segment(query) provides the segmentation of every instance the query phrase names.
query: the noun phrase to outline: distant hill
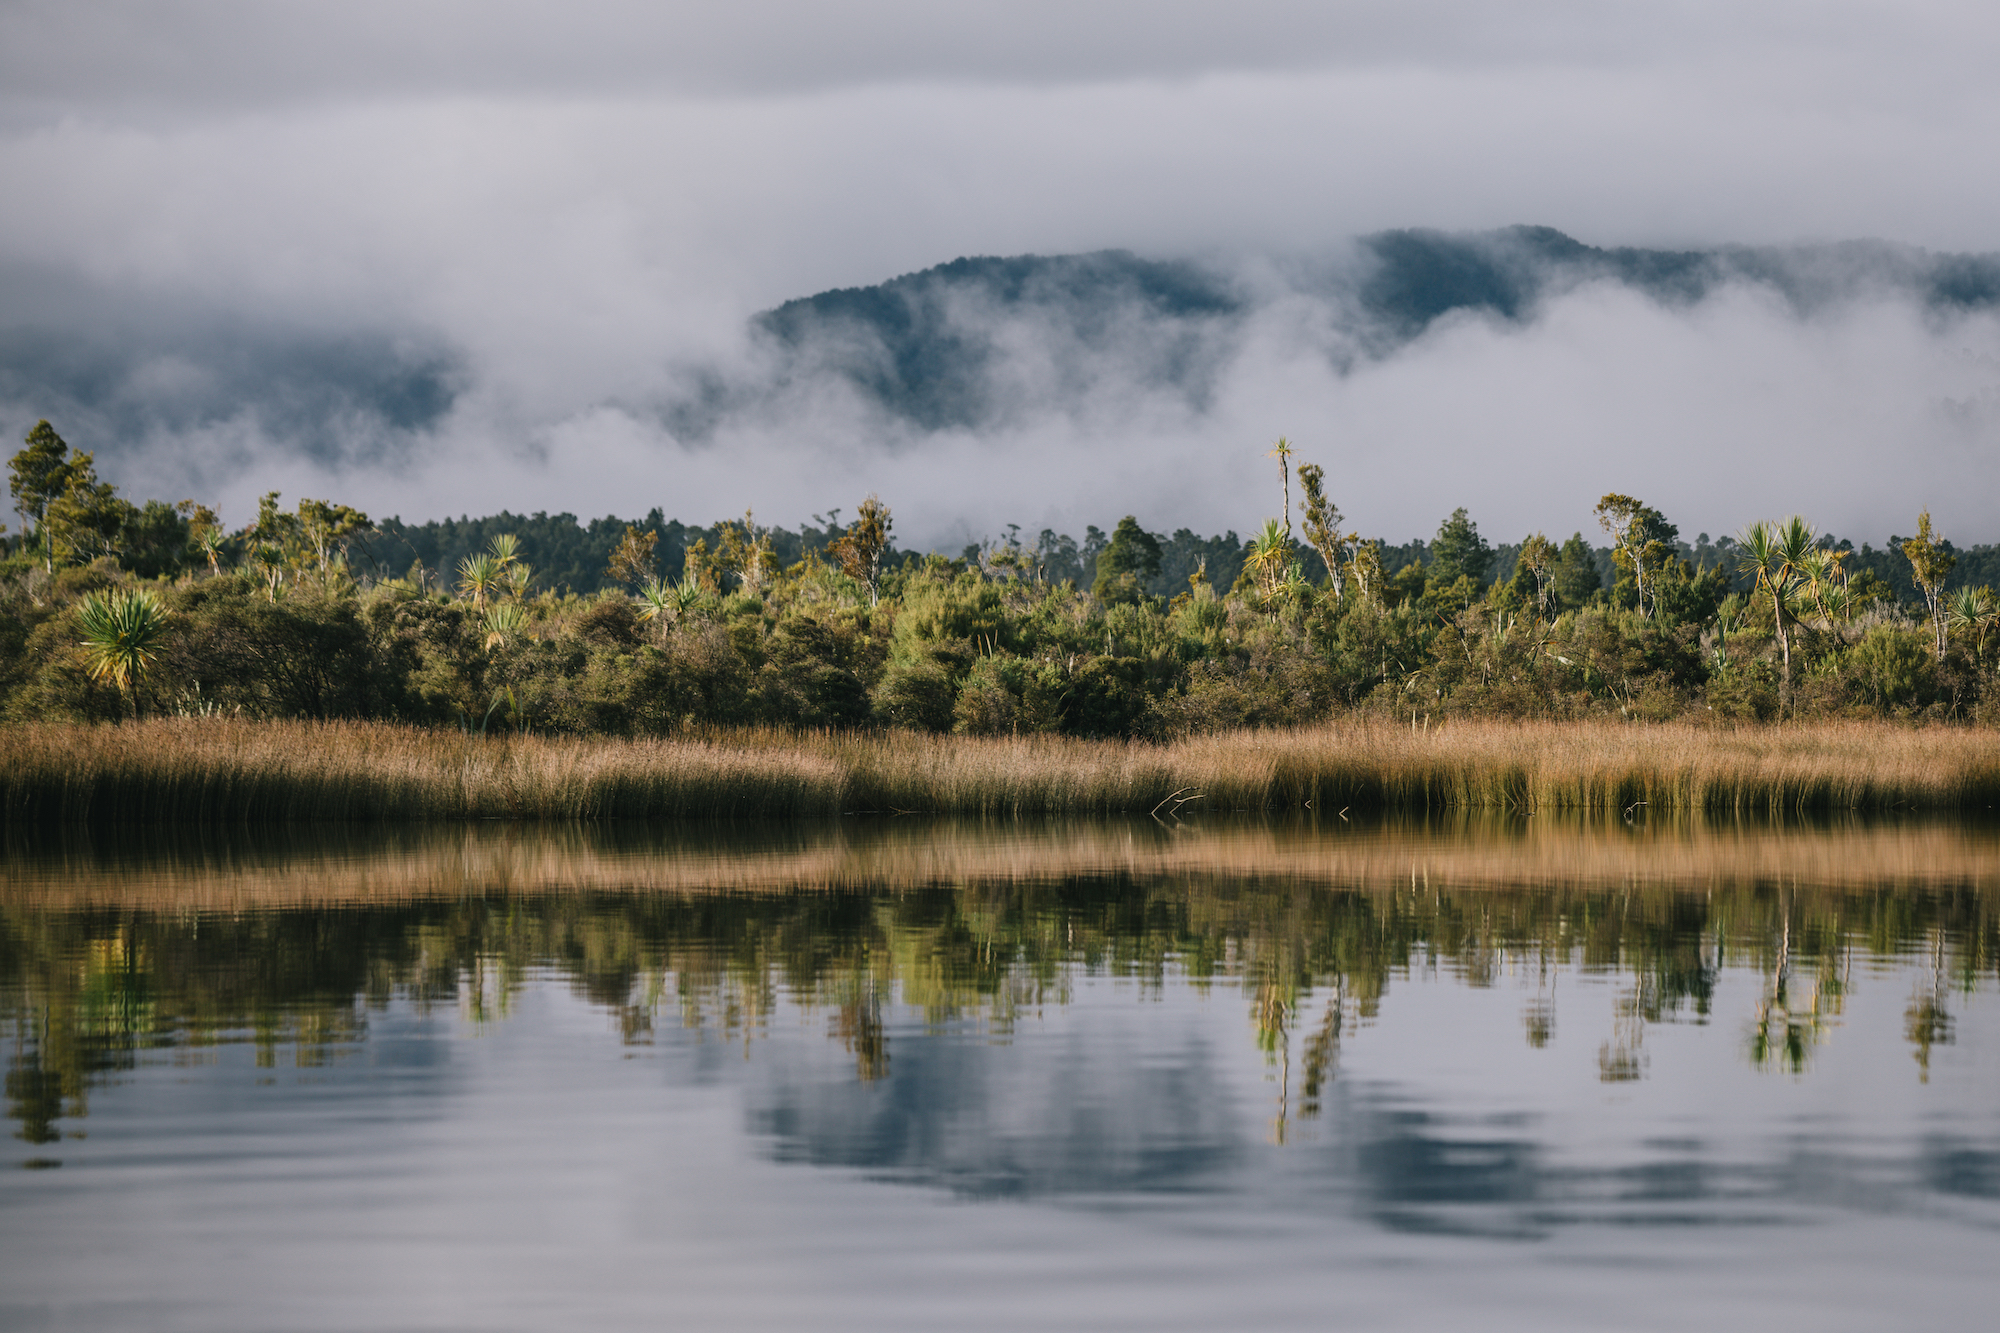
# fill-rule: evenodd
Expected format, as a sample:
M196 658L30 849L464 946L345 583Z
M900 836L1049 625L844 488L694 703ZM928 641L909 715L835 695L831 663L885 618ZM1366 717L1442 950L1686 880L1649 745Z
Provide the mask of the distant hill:
M989 429L1032 412L1083 404L1108 384L1170 392L1200 410L1239 345L1238 335L1250 316L1287 296L1306 296L1331 313L1329 357L1383 356L1455 313L1526 322L1550 298L1592 281L1619 284L1666 305L1689 305L1732 283L1768 288L1803 315L1837 301L1895 292L1937 311L2000 308L2000 256L1940 254L1882 242L1679 250L1593 247L1547 226L1518 226L1478 234L1399 229L1366 236L1322 258L1241 271L1219 262L1149 259L1118 250L1072 255L963 258L867 287L843 288L796 299L753 317L751 334L763 354L754 372L695 374L689 391L665 410L669 426L685 437L705 436L725 415L802 385L836 382L865 407L918 432Z

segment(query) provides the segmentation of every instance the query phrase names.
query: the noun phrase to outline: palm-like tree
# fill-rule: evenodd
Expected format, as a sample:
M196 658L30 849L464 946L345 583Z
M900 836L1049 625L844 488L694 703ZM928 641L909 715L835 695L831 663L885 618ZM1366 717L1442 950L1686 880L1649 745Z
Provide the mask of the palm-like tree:
M513 533L495 535L489 542L489 552L503 569L516 563L519 559L519 546L518 539Z
M1743 530L1738 539L1741 570L1755 575L1757 587L1771 595L1781 652L1785 703L1789 706L1792 690L1791 629L1798 623L1794 609L1811 584L1810 568L1817 538L1813 527L1802 518L1795 515L1779 525L1761 519Z
M708 591L694 574L685 574L680 581L670 588L669 600L677 622L689 615L697 613L708 603Z
M1292 560L1281 572L1273 586L1271 596L1273 600L1284 600L1301 606L1311 591L1311 584L1305 576L1303 565L1298 560Z
M491 608L485 615L483 626L486 631L484 646L489 651L526 632L529 624L529 612L518 603L500 603Z
M1268 596L1282 578L1284 567L1292 561L1292 553L1284 532L1277 519L1266 519L1261 531L1251 539L1246 554L1245 563L1252 573L1262 594Z
M82 600L78 611L88 671L93 680L114 682L119 690L130 695L135 721L140 715L138 685L164 642L168 611L152 592L142 590L89 594Z
M267 584L267 599L275 603L276 593L284 578L289 562L285 550L280 546L273 544L263 544L256 547L253 558Z
M1267 455L1277 459L1280 465L1284 504L1282 527L1288 546L1291 533L1289 502L1289 460L1294 451L1288 440L1281 436Z
M489 594L500 585L502 574L501 562L492 554L480 553L464 557L459 566L459 591L473 600L476 608L483 609Z
M654 624L664 638L667 625L681 623L701 610L708 600L708 592L693 574L686 574L675 584L655 577L648 579L639 590L639 618Z
M517 600L524 598L533 582L535 577L532 566L516 561L506 564L501 578L508 595Z
M1950 594L1947 600L1947 623L1949 631L1964 633L1973 640L1975 661L1983 663L1983 647L1988 633L2000 624L2000 607L1989 588L1962 586Z
M664 635L665 626L674 618L675 605L674 586L655 575L647 579L638 592L640 607L638 614L640 619L651 623Z
M1845 571L1841 564L1848 552L1831 550L1815 545L1807 553L1800 570L1807 582L1810 594L1829 630L1846 618L1852 607Z

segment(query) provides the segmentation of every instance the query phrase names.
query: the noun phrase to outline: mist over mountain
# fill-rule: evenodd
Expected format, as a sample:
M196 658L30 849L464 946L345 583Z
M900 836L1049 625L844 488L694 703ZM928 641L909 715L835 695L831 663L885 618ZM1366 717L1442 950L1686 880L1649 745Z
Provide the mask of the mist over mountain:
M1078 255L962 258L872 286L832 290L786 302L751 321L757 355L737 375L706 368L691 373L696 389L665 407L664 419L683 438L707 438L734 414L751 414L792 394L836 384L857 403L910 432L977 431L1019 426L1049 413L1088 417L1106 400L1155 395L1197 415L1213 406L1219 383L1251 348L1260 316L1290 317L1298 344L1339 373L1398 355L1444 320L1477 319L1525 330L1557 300L1592 285L1624 290L1668 310L1686 311L1734 287L1770 298L1803 322L1864 302L1906 303L1934 322L2000 310L2000 255L1943 255L1883 242L1674 250L1592 247L1548 226L1519 226L1473 234L1414 229L1375 233L1321 258L1266 261L1148 259L1118 249Z
M1804 511L1824 528L1873 539L1909 529L1924 504L1962 544L2000 537L1987 496L2000 484L2000 255L1940 253L1878 241L1676 250L1593 246L1547 226L1473 232L1396 229L1294 255L1222 250L1178 258L1122 251L962 258L872 285L828 290L682 332L620 370L584 353L535 357L495 348L492 331L375 307L284 312L118 282L0 265L0 408L18 434L46 416L130 493L209 499L240 522L265 490L332 496L408 520L527 509L670 514L697 523L755 508L764 520L792 525L876 491L896 509L900 543L955 552L1014 525L1076 533L1132 512L1152 531L1247 532L1278 509L1277 475L1262 454L1281 433L1322 466L1349 521L1394 542L1427 536L1461 503L1496 536L1587 529L1595 497L1614 489L1642 495L1692 531L1732 532L1752 518Z

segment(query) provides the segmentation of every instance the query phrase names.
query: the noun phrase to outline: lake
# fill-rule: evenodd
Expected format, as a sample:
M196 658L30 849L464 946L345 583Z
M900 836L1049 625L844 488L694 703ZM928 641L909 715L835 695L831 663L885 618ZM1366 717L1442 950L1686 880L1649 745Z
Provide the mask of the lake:
M877 819L798 825L246 830L232 835L12 830L0 861L0 1019L9 1137L0 1164L0 1329L1076 1328L1683 1329L1707 1319L1826 1330L1980 1323L2000 1292L2000 827L1967 822L1682 823L1621 819L938 821Z

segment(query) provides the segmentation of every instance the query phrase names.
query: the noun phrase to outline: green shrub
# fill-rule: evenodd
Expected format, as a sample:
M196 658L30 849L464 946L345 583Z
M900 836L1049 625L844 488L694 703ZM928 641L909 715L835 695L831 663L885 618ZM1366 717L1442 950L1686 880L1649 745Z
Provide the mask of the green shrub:
M955 720L955 691L949 675L937 662L927 659L904 665L890 667L872 693L872 714L885 725L942 733L951 729Z
M1920 632L1878 624L1846 656L1845 666L1848 677L1866 701L1881 709L1908 707L1929 699L1936 675L1928 636Z

